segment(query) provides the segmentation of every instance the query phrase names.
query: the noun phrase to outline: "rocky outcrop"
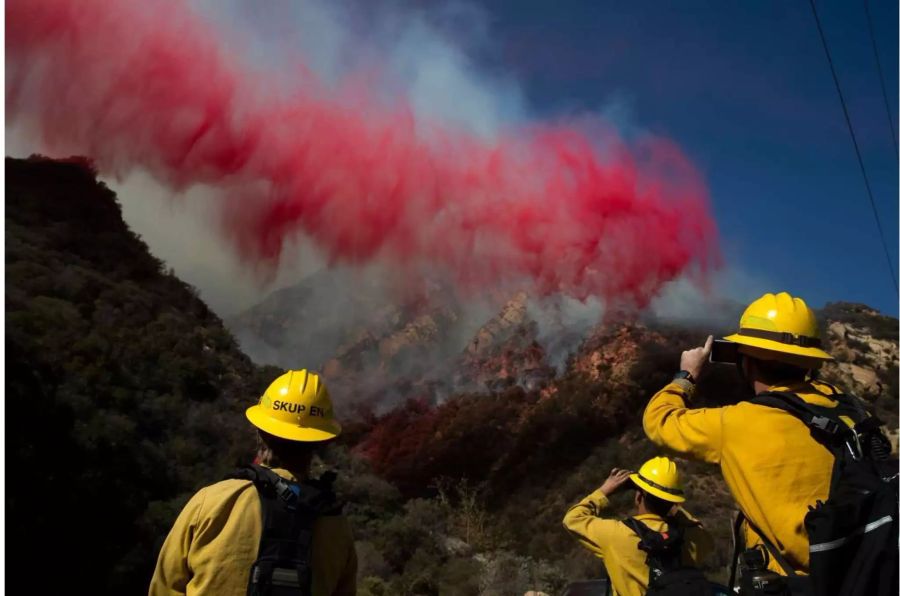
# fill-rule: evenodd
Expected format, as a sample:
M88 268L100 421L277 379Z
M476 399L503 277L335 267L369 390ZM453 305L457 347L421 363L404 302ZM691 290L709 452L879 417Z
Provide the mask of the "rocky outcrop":
M469 356L477 357L496 349L498 345L508 340L524 327L534 323L527 314L527 294L519 292L503 306L498 315L489 321L479 329L466 347L464 353Z
M823 377L846 390L870 401L885 400L897 401L898 356L897 325L896 321L862 305L838 303L829 305L823 311L827 347L836 360L823 366Z
M546 384L555 374L555 370L548 364L545 349L538 340L537 324L527 312L528 298L524 292L520 292L507 302L497 315L480 328L463 351L456 376L456 385L461 387L472 386L494 390L513 385L520 385L529 390Z
M590 382L596 382L603 378L616 382L625 382L630 376L631 366L639 360L642 346L648 342L661 340L661 336L650 331L641 324L605 324L597 327L584 342L571 361L570 369L585 376Z

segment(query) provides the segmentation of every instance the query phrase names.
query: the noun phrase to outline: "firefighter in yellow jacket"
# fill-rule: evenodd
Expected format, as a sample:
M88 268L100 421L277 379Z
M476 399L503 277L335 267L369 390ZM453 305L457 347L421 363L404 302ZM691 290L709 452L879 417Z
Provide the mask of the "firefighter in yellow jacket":
M601 516L609 506L609 497L623 487L636 489L634 502L637 514L633 517L655 532L668 532L670 522L679 524L685 528L681 557L684 564L698 567L712 550L712 538L699 522L679 505L685 501L683 490L675 463L666 457L655 457L644 464L637 473L614 468L602 486L569 509L564 518L563 525L583 546L602 559L613 588L613 593L618 596L644 596L649 585L649 571L646 553L637 548L640 540L637 534L622 521Z
M690 403L695 391L695 383L712 349L711 336L704 346L684 352L681 357L681 369L674 379L651 399L644 412L643 425L647 436L655 443L689 458L718 465L735 501L748 520L765 536L798 573L807 573L809 565L809 543L804 526L804 518L810 505L827 499L834 458L825 447L812 438L805 424L785 411L748 402L713 408L691 408ZM742 315L738 332L725 338L738 344L737 368L757 394L769 391L791 392L810 404L834 408L836 402L828 397L838 390L827 384L813 380L813 372L832 357L821 349L821 339L814 314L801 299L783 293L767 294L750 304ZM762 546L762 541L753 527L744 527L746 547ZM771 555L767 566L779 574L787 573Z
M262 533L261 500L255 485L250 480L228 479L203 488L193 496L181 512L162 547L149 590L150 596L177 595L243 596L247 594L251 568L256 560ZM337 436L342 431L339 423L333 418L331 402L326 388L317 374L301 370L287 372L272 383L257 404L246 410L247 419L258 429L260 441L259 462L290 482L300 482L299 491L307 478L314 447ZM357 561L350 525L342 514L316 517L312 527L310 562L312 595L355 595Z

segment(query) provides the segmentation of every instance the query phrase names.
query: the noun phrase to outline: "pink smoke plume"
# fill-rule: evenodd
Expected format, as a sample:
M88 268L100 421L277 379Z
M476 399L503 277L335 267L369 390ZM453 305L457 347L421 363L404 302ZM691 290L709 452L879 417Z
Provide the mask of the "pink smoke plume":
M609 130L590 138L570 125L535 125L488 141L439 123L418 120L406 104L388 108L358 92L350 98L326 89L306 70L298 92L274 92L275 85L237 59L215 30L181 1L130 2L109 0L7 0L7 110L11 119L29 123L49 146L90 156L102 172L121 174L140 167L176 189L203 183L223 188L223 217L239 254L251 263L276 264L285 242L302 234L311 238L333 262L365 263L379 258L412 272L428 267L449 273L461 289L507 281L529 281L536 292L646 303L668 281L688 272L702 276L717 261L716 230L708 211L705 185L674 143L654 138L630 149Z

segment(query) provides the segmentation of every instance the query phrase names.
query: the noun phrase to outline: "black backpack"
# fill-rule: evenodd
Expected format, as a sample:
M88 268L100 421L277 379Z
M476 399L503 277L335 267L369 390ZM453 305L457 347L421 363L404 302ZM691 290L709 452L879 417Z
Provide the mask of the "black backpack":
M313 524L318 517L328 515L340 515L343 505L337 501L331 487L335 477L334 473L328 472L319 479L293 483L286 480L270 469L256 464L252 464L234 472L230 477L252 481L256 487L261 502L262 530L257 558L251 568L247 592L248 596L309 596L311 592L312 571L311 566L311 553Z
M683 564L681 558L685 527L670 521L666 532L659 532L652 530L639 520L632 517L622 522L637 534L640 540L638 548L647 553L647 563L649 570L649 583L646 596L711 596L715 593L713 586L699 569Z
M829 398L838 402L831 408L809 404L793 393L771 392L760 394L751 402L787 411L809 426L812 437L828 448L835 458L828 499L811 505L804 521L810 544L810 573L804 593L820 596L896 596L898 592L898 464L890 459L890 444L880 429L882 423L867 411L859 398L835 391ZM767 538L753 526L769 552L785 570L794 586L800 577ZM839 417L844 416L855 422L852 428Z

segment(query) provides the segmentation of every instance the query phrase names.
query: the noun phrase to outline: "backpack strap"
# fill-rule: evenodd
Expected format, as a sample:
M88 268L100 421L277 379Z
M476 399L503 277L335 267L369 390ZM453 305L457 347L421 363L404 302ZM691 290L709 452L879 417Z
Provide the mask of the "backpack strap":
M839 470L843 469L848 457L854 460L862 459L864 452L857 431L840 418L841 414L850 418L855 424L861 421L865 424L866 412L851 395L837 394L826 396L838 402L833 408L809 404L792 392L766 392L758 395L750 402L757 404L782 410L801 420L810 430L811 437L825 447L834 457L834 464L832 472L829 493L833 492L840 477Z
M318 516L339 514L341 506L336 500L330 486L334 474L324 480L305 482L301 484L289 482L270 469L256 464L252 464L235 472L231 477L251 480L257 489L261 504L262 528L257 558L251 571L247 594L267 594L274 585L292 585L303 594L309 594L311 589L311 554L313 525ZM292 567L296 570L296 576L286 570Z
M686 525L678 523L674 518L663 518L667 525L667 530L664 532L660 532L650 529L647 525L633 517L629 517L621 521L624 525L636 533L643 543L649 544L655 539L668 540L670 544L674 544L674 541L683 541L684 535L684 531L686 527L699 526L699 522L689 521Z
M732 524L732 531L733 553L731 567L728 584L728 594L733 593L736 579L736 575L739 555L741 551L740 528L745 518L742 511L738 510L734 517Z
M666 518L668 529L663 532L654 531L637 519L630 517L622 522L630 529L636 533L640 540L638 548L646 553L646 561L649 569L651 585L655 585L666 573L682 568L681 558L684 533L684 528L677 524L674 519Z
M887 461L891 459L891 444L882 429L883 422L877 415L868 408L863 400L853 394L840 393L835 387L825 384L835 392L827 397L837 400L838 404L834 410L836 414L849 417L854 423L846 442L854 459L868 458L874 461ZM859 453L853 454L853 448Z
M786 572L788 576L796 576L798 575L795 569L766 536L751 520L744 515L742 511L739 511L735 520L735 542L737 543L737 532L744 521L760 538L767 552L781 567ZM734 576L737 559L737 546L736 549L730 580L730 587L733 587Z
M629 517L622 521L623 524L636 533L639 539L638 548L646 553L646 563L648 567L650 585L655 585L657 579L661 576L663 571L657 559L659 553L654 553L651 545L659 543L660 537L658 533L652 530L642 522L633 517Z
M786 392L766 392L758 395L750 402L783 410L795 416L810 428L812 437L832 452L836 460L836 467L847 453L854 460L859 460L871 455L878 459L888 459L884 452L889 451L888 442L880 429L881 421L867 410L861 400L853 395L838 393L825 396L838 402L833 408L807 403L794 393ZM849 425L842 417L846 417L853 421L853 426Z
M249 480L253 482L260 494L268 497L275 496L288 503L293 503L295 499L297 503L314 510L320 515L327 516L338 515L342 513L344 503L338 500L333 491L333 484L336 479L336 474L332 471L325 472L318 479L307 479L299 483L293 483L281 477L271 469L257 464L250 464L232 472L225 478ZM302 487L302 491L291 487Z
M802 421L812 430L817 439L828 437L838 438L850 430L847 424L838 418L845 408L840 408L840 401L838 406L831 408L809 404L793 393L787 392L765 392L756 396L750 403L762 405L786 411ZM836 395L831 395L830 398L834 399Z
M654 531L652 530L642 522L633 517L629 517L622 521L623 524L630 529L635 532L641 541L645 541Z

